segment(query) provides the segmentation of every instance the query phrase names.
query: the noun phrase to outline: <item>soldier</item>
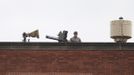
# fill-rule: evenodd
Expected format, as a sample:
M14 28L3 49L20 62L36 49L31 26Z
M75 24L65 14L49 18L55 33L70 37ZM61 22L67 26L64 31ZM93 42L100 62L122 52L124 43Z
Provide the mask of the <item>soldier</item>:
M75 43L80 43L81 41L81 40L78 36L78 32L76 31L75 30L74 35L70 40L70 42Z

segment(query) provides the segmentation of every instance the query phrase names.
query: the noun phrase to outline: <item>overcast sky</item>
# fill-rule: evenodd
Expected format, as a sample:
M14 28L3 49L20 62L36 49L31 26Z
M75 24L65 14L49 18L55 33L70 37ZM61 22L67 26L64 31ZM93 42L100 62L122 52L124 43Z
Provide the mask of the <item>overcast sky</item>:
M54 40L46 39L45 36L47 35L54 36L56 37L59 31L67 30L69 32L68 35L68 39L73 36L73 31L77 31L79 32L79 36L83 42L113 42L113 41L110 37L110 21L117 19L119 19L117 18L123 15L124 19L130 20L134 23L134 0L0 0L0 41L22 41L22 33L25 32L31 32L39 28L40 38L41 39L31 38L31 41L47 42L50 41L52 42ZM133 43L134 39L134 38L133 38L128 41Z

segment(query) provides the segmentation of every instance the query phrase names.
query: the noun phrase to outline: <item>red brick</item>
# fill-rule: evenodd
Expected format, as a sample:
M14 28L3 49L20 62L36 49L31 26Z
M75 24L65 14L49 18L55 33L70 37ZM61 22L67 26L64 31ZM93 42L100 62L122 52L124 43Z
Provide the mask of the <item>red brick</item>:
M84 73L88 75L127 75L134 75L134 55L133 53L134 51L117 51L113 50L108 51L100 50L97 51L93 50L55 50L0 50L0 70L1 74L13 72L17 73L18 72L23 73L27 73L31 72L36 73L49 73L53 72L60 73L66 73L63 75L70 75L74 73L78 73L80 74ZM67 74L68 73L70 74Z

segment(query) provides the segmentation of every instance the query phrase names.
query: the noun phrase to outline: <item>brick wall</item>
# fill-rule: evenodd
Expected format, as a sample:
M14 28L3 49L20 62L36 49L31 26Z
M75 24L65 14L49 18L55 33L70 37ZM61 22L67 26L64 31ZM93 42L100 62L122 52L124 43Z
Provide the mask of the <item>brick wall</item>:
M120 51L110 50L112 51L100 50L9 50L5 49L7 50L0 50L0 75L134 75L134 51L126 51L124 50Z

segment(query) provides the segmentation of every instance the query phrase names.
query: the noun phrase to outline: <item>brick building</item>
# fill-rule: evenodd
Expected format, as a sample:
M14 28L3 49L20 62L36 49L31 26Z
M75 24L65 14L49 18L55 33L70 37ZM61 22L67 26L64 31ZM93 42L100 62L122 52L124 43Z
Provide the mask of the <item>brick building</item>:
M11 42L1 42L0 45L0 75L134 75L134 43L126 43L122 44L118 43L76 43L78 44L70 43L64 43L66 44L58 43L31 43Z

